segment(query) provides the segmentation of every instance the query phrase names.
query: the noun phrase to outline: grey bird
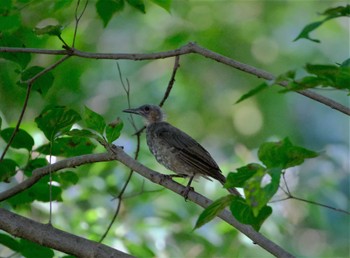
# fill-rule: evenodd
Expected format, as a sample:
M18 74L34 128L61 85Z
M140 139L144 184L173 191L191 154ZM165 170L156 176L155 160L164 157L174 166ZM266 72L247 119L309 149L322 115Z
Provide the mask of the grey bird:
M199 143L187 134L179 129L164 121L165 116L161 108L155 105L146 104L134 109L125 109L123 112L136 114L141 116L146 119L146 138L149 149L159 163L177 174L171 176L186 177L190 177L185 193L184 194L186 200L191 187L192 180L197 176L201 176L207 179L213 178L217 180L222 184L226 183L226 179L219 167L207 150L202 147ZM234 187L227 190L234 195L242 196Z

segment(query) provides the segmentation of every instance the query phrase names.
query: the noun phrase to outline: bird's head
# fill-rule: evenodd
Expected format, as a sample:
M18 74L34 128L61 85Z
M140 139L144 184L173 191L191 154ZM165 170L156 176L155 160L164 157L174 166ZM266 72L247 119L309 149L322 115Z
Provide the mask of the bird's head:
M160 122L164 120L164 114L160 107L155 105L145 104L147 105L143 105L137 108L127 109L123 110L123 112L135 114L139 115L145 118L147 122L147 124L151 124L156 122Z

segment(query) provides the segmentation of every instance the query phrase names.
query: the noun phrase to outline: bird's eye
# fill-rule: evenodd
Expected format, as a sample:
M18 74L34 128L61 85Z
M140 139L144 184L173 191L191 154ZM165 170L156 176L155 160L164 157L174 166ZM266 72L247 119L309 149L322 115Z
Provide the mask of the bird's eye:
M149 112L150 111L150 107L149 106L145 106L144 109L144 111Z

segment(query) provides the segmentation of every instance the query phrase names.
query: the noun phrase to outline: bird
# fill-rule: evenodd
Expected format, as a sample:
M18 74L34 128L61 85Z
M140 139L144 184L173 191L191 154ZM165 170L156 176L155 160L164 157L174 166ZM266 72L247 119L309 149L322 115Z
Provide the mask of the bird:
M146 104L136 108L131 108L123 110L123 112L139 115L145 119L146 125L146 140L150 151L158 162L165 167L176 173L171 177L188 177L190 178L184 193L183 192L186 201L189 193L192 189L191 184L194 178L201 176L209 180L212 178L217 180L224 186L226 179L218 165L208 151L189 135L176 127L165 121L165 114L161 108L156 105ZM229 188L228 191L234 195L241 196L239 192L234 188Z

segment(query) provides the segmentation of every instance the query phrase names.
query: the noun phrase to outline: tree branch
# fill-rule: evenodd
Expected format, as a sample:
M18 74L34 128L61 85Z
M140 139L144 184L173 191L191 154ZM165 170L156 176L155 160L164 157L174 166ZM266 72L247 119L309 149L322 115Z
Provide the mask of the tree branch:
M50 66L40 72L25 82L26 84L27 82L27 90L23 106L18 120L14 130L4 149L3 153L1 154L0 161L5 157L6 153L11 145L12 142L18 131L28 104L29 98L31 91L33 83L39 78L56 67L70 57L68 54Z
M32 53L54 55L70 55L85 58L93 59L134 60L136 61L160 59L193 53L196 53L203 56L245 72L266 80L271 80L276 79L274 75L258 68L239 62L202 47L192 42L191 42L179 48L169 51L145 54L125 53L91 53L78 50L74 48L70 48L66 50L51 50L27 48L0 47L0 52ZM347 107L330 99L308 90L301 91L295 91L298 93L341 112L350 116L350 108ZM279 83L280 86L285 87L288 83L284 81Z
M161 174L142 165L142 164L135 160L124 152L121 147L114 146L113 153L90 154L66 159L44 167L33 170L33 176L12 188L0 194L0 201L8 198L30 187L42 177L46 175L51 171L52 173L61 169L74 167L89 163L116 160L120 161L123 164L149 180L155 183L163 186L180 195L184 192L185 188L186 187L174 181L168 176ZM233 217L229 211L226 210L217 215L222 219L237 229L251 239L255 243L272 254L278 257L295 257L273 242L254 230L251 226L246 225L239 222ZM187 199L205 208L207 207L213 202L197 192L191 191L190 192Z
M113 257L118 258L131 258L132 256L107 246L69 233L55 228L48 224L42 224L11 212L0 207L0 229L5 231L14 236L23 238L39 244L48 247L79 257L96 258L109 258Z

